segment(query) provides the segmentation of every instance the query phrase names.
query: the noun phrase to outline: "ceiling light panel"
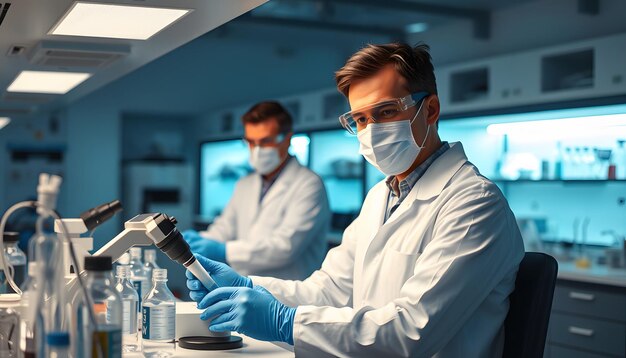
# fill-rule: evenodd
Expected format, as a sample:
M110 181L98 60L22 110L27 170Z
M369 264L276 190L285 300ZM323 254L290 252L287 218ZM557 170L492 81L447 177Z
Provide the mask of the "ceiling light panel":
M1 129L10 123L10 118L6 117L0 117L0 129Z
M189 13L189 9L176 9L120 5L82 2L78 0L48 34L55 35L78 36L140 40L146 40Z
M63 72L39 71L22 71L10 85L7 89L8 92L21 92L36 93L59 94L64 94L68 92L90 77L91 73Z

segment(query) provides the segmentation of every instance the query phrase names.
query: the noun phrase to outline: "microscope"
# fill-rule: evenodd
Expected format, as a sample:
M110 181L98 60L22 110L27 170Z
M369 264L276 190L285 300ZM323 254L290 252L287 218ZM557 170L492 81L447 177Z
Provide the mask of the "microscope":
M109 242L96 252L92 256L110 256L115 263L127 250L134 246L149 246L153 244L172 260L181 264L196 276L209 291L218 287L216 283L196 259L182 235L175 226L177 222L175 218L162 213L150 213L136 216L124 223L125 229ZM208 322L201 321L199 317L202 311L196 308L196 302L178 302L176 309L176 338L179 342L179 346L183 348L202 350L218 350L238 348L242 346L242 337L231 336L230 332L213 332L208 329ZM73 243L77 243L77 255L83 257L89 254L92 244L92 238L80 238L80 234L93 229L122 208L117 200L90 210L82 214L80 219L63 219ZM78 290L77 279L74 277L69 279L66 287L70 297L75 298ZM69 272L73 273L70 267Z

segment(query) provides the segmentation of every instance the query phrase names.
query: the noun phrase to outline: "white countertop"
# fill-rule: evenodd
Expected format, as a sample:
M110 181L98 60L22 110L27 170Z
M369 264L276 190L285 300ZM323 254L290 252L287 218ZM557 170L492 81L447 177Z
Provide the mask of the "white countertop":
M256 340L246 336L240 335L243 339L243 347L238 349L228 350L219 350L215 351L205 350L192 350L180 348L177 343L173 357L189 358L198 357L206 358L213 357L230 357L248 355L258 357L270 357L275 358L290 357L294 357L293 348L287 344L267 342ZM127 358L144 357L141 352L137 352L133 353L124 353L122 357Z
M576 267L573 261L571 262L563 262L559 261L558 276L557 274L558 279L568 280L600 284L622 287L626 287L626 269L609 268L608 266L592 263L591 267L585 269Z

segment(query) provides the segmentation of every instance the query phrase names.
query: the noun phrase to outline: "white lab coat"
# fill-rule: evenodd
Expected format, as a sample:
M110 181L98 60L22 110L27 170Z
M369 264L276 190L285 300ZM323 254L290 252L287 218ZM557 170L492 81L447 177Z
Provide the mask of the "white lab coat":
M293 328L294 348L297 356L364 356L379 357L400 356L423 357L501 357L503 344L503 323L509 308L508 296L512 292L519 264L524 254L523 243L513 214L498 187L482 176L467 159L460 143L456 143L433 163L392 216L383 224L389 190L383 180L369 191L359 216L344 232L342 244L329 252L321 268L304 281L286 281L263 277L252 277L254 284L264 286L285 304L298 307Z
M232 197L222 213L206 231L200 232L200 235L226 243L226 259L229 265L243 275L255 274L290 279L304 279L320 267L327 251L327 233L331 215L324 186L320 177L299 163L296 158L292 156L261 202L259 202L262 184L262 179L259 174L253 173L243 178L237 183Z

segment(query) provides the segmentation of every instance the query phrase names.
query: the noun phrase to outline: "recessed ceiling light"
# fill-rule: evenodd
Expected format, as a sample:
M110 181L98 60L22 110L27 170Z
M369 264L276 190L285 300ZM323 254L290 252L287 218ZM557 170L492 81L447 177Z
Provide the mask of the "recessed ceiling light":
M428 29L428 25L429 24L421 22L423 23L416 23L410 24L405 27L405 31L408 33L418 33L426 31Z
M81 36L140 40L146 40L173 23L191 11L187 9L179 9L133 6L82 2L78 1L69 9L63 17L52 29L48 34L55 35Z
M0 117L0 129L1 129L10 123L10 118L6 117Z
M41 71L22 71L9 86L7 89L8 92L23 92L36 93L59 94L65 94L91 76L91 73L63 72Z

